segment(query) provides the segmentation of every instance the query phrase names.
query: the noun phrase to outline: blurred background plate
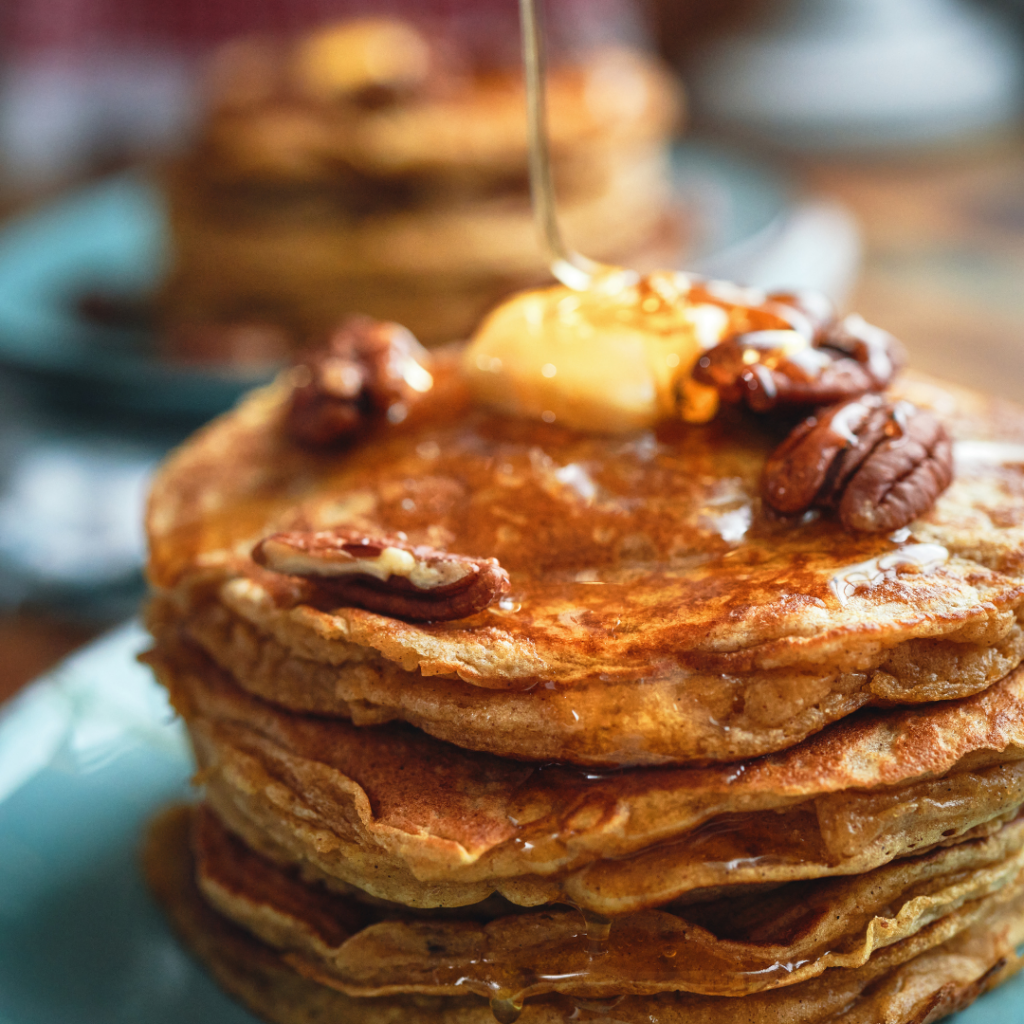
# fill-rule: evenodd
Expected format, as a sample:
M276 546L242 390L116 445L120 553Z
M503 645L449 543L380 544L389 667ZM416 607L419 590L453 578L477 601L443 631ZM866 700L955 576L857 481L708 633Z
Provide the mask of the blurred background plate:
M78 313L78 303L83 295L98 294L141 303L150 297L165 272L168 254L166 215L160 192L143 173L119 174L80 189L7 223L0 232L0 363L20 371L73 404L145 414L205 418L230 406L244 390L266 378L266 374L176 366L157 358L152 336L143 329L110 330L90 323Z
M162 193L143 172L131 172L105 178L14 219L0 229L0 364L21 372L63 403L140 415L205 419L230 406L243 391L269 378L265 371L177 365L158 357L152 332L142 328L109 329L90 322L79 313L79 301L86 295L106 296L143 307L163 277L169 261L166 213ZM790 179L772 165L729 150L691 141L676 148L674 172L675 193L692 227L692 240L685 261L687 268L753 284L819 287L841 302L855 277L859 252L856 227L840 206L800 199Z
M147 645L146 633L132 622L91 645L30 687L0 713L0 1024L254 1024L255 1019L223 994L177 943L147 891L137 865L144 823L162 804L188 796L187 778L193 770L184 732L150 673L134 659ZM1017 978L952 1019L957 1024L1019 1024L1024 1017L1024 977Z

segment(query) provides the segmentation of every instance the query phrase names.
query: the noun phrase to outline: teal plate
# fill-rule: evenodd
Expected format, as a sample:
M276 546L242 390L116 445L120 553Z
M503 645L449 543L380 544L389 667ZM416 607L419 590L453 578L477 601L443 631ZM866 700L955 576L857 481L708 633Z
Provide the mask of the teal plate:
M83 295L91 293L144 302L154 293L164 275L169 257L167 214L159 188L140 171L117 175L80 189L5 224L0 231L0 364L27 374L63 398L96 407L138 414L204 419L231 406L244 391L268 379L268 373L206 367L176 366L157 357L152 336L144 330L118 330L91 324L80 316L76 305Z
M151 674L133 659L148 643L142 629L132 622L90 646L29 688L0 714L0 1024L252 1024L256 1020L221 992L180 947L148 895L138 869L138 852L145 821L158 807L187 795L191 762L183 731ZM954 1018L957 1024L1024 1024L1024 977L1018 977Z
M187 796L191 762L184 735L162 691L133 656L147 645L143 629L132 623L99 641L46 676L6 707L0 721L0 1024L253 1024L257 1020L226 996L178 944L146 890L137 864L144 822L162 805Z

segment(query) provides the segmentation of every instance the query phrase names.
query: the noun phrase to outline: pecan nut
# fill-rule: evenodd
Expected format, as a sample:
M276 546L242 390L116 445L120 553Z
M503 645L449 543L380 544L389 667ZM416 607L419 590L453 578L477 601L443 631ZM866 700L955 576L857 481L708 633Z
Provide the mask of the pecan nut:
M716 388L722 401L732 404L742 403L755 412L767 412L779 407L826 405L854 398L866 393L884 390L903 364L902 348L894 337L853 314L831 324L821 315L799 310L799 319L790 316L791 328L747 332L728 338L704 354L693 371L695 381ZM795 297L779 295L776 302L783 306Z
M354 315L331 334L325 349L313 354L292 370L293 389L286 419L287 431L299 442L313 446L328 446L348 440L373 421L401 422L415 402L431 389L434 381L426 368L427 354L408 330L396 324Z
M425 545L411 545L400 538L368 535L353 529L338 528L314 532L288 532L275 534L259 542L251 554L256 562L271 571L304 578L332 597L373 612L410 621L446 621L476 614L510 591L509 575L494 558L484 559L444 552Z
M951 481L953 469L952 442L942 425L929 413L903 401L892 404L873 394L823 410L800 423L768 459L762 485L763 498L773 510L792 515L817 507L835 509L846 528L868 532L887 532L903 527L928 510Z

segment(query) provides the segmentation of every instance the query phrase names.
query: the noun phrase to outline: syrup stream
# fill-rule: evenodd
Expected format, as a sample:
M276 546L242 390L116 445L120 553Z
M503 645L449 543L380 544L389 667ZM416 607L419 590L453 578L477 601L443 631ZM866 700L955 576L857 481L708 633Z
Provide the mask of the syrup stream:
M542 26L538 14L536 0L520 0L519 5L527 105L531 197L538 230L553 274L562 284L577 291L585 291L591 287L596 274L611 269L576 252L566 245L558 223L551 165L546 113L545 67ZM589 959L600 957L606 952L611 921L601 915L584 911ZM497 1024L514 1024L523 1010L523 997L503 989L490 998L490 1010Z
M532 201L537 224L553 275L566 286L578 291L588 290L595 275L605 267L567 247L558 224L549 148L546 113L545 64L542 27L535 0L520 0L519 5L527 105L529 150L529 170Z
M588 952L591 959L605 955L608 951L608 942L612 922L609 918L588 909L580 908L585 921L588 944Z

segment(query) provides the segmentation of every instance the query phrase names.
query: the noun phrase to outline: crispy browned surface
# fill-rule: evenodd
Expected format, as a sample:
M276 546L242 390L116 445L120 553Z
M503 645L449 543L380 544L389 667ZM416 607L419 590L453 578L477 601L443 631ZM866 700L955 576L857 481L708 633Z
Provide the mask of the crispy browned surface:
M285 712L245 694L197 652L158 650L151 660L190 727L210 801L251 846L389 900L416 906L465 905L497 892L523 906L564 899L606 915L619 915L726 886L747 886L863 871L980 829L983 834L1015 814L1024 800L1024 670L970 699L858 716L779 755L720 767L594 773L566 766L535 766L462 750L402 726L367 727Z
M815 979L739 999L669 993L663 996L629 996L615 1001L615 1018L629 1024L811 1024L827 1021L845 1024L884 1020L889 1024L923 1024L969 1004L978 995L1011 975L1021 965L1013 949L1024 937L1024 909L1020 898L986 906L969 926L937 945L921 950L920 932L877 951L862 967L833 969ZM146 871L151 885L179 932L224 986L269 1020L289 1024L438 1024L491 1024L493 1018L486 1001L474 996L389 995L377 998L355 998L299 975L281 954L213 911L203 900L195 884L188 844L188 812L176 811L156 820L146 850ZM608 1007L567 997L549 997L525 1002L523 1024L555 1024L568 1018L583 1021L606 1020Z
M282 391L262 392L197 436L169 462L156 482L150 511L151 569L163 620L191 619L204 645L246 685L298 709L404 718L455 743L503 754L613 765L738 758L786 747L880 696L875 681L889 700L923 700L889 665L907 642L946 640L948 663L925 685L930 698L962 696L997 677L987 670L960 677L959 666L1007 639L1024 592L1024 413L971 394L910 377L901 390L921 405L935 407L961 443L958 478L904 539L850 534L831 519L783 525L762 514L757 496L762 463L777 438L764 426L723 415L711 425L608 439L467 409L459 386L442 367L436 392L406 423L339 456L315 456L290 445L280 428ZM272 531L335 525L408 535L410 541L498 559L513 580L510 601L455 622L412 625L356 609L320 605L299 585L259 569L248 556L253 544ZM239 649L231 626L215 620L222 606L253 626Z
M907 704L953 699L976 693L1013 670L1024 652L1024 631L1017 623L999 640L1000 622L981 643L920 639L907 641L877 655L875 664L856 671L778 669L735 676L704 672L688 673L684 693L675 679L644 681L597 679L566 687L538 687L525 691L484 689L457 679L410 674L370 650L343 641L306 637L297 651L268 632L275 625L264 615L242 606L242 615L219 602L208 601L186 611L160 597L150 603L148 622L155 636L174 644L181 635L196 643L246 690L289 709L350 718L359 725L403 719L444 740L466 747L537 760L562 759L599 765L636 764L738 758L787 747L866 704L881 700Z

